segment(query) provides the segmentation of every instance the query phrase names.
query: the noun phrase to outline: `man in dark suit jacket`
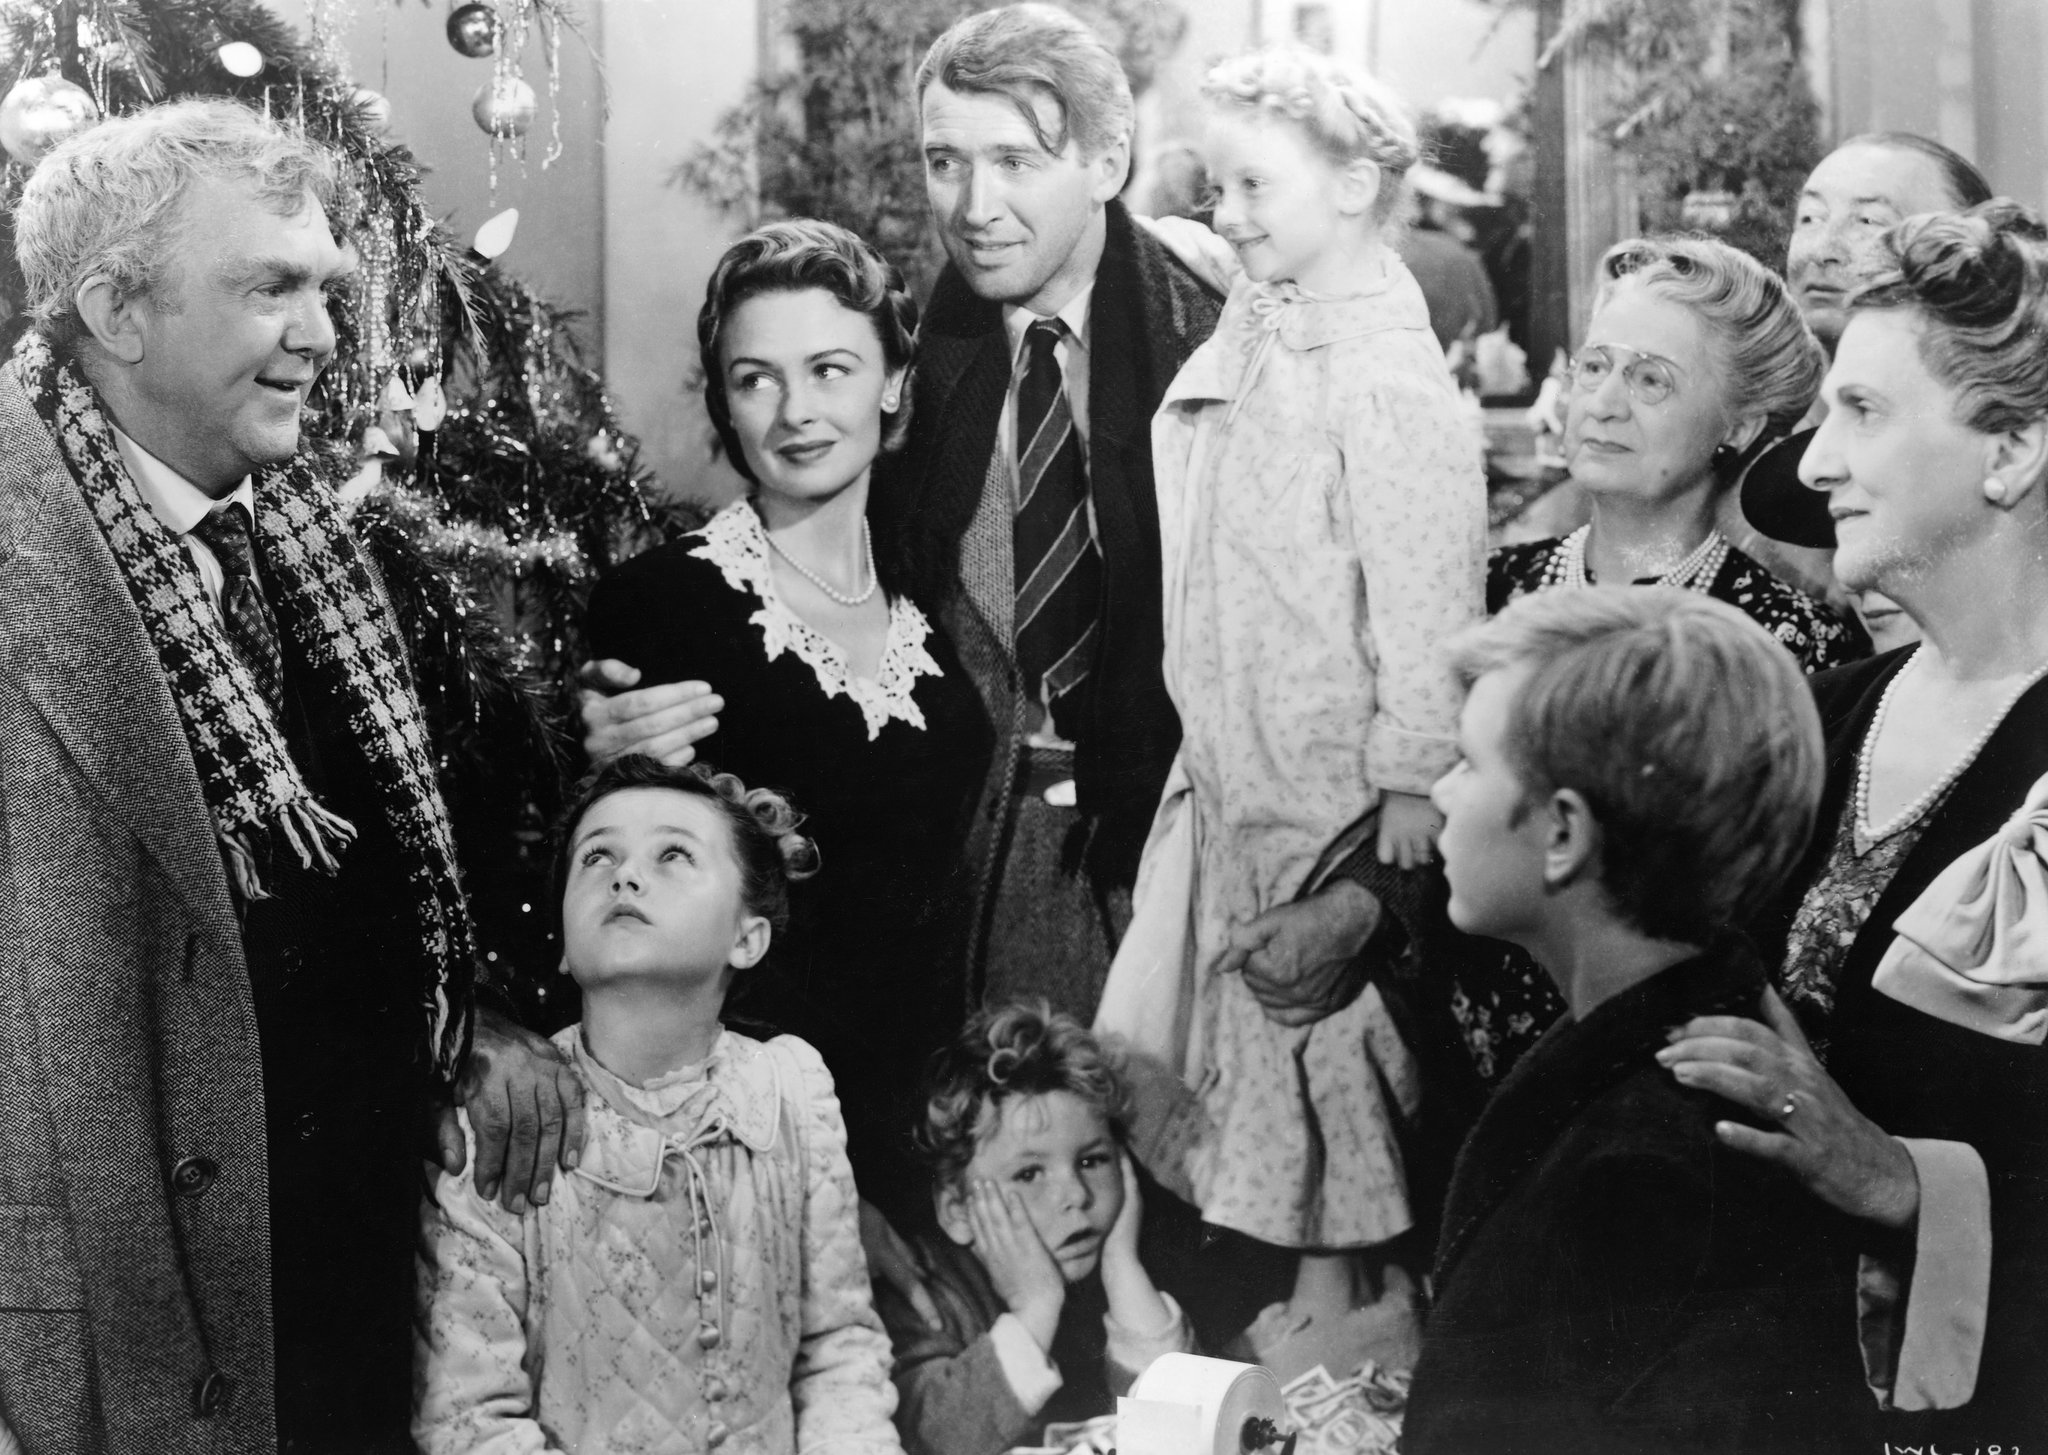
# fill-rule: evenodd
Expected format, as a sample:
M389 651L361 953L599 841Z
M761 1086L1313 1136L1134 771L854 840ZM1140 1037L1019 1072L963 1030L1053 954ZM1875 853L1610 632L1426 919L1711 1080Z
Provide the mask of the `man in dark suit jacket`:
M412 1289L425 1114L466 1068L473 947L434 773L396 627L326 488L295 460L304 398L336 346L326 300L347 269L325 212L336 185L325 153L235 103L190 101L103 123L53 151L26 185L14 227L36 327L0 372L0 1446L38 1455L408 1451ZM508 1030L478 1025L475 1044L495 1064L470 1106L562 1104L552 1075Z
M1627 587L1547 592L1517 602L1458 646L1469 693L1460 732L1464 762L1436 786L1452 920L1462 929L1524 945L1557 981L1571 1008L1504 1081L1461 1150L1449 1193L1435 1271L1436 1297L1404 1422L1404 1452L1868 1451L1876 1410L1858 1361L1854 1243L1846 1221L1781 1172L1726 1147L1714 1129L1726 1106L1678 1082L1657 1060L1672 1027L1717 1005L1753 1014L1765 991L1760 964L1727 933L1773 894L1810 835L1823 775L1819 725L1801 673L1785 651L1733 608L1689 592Z

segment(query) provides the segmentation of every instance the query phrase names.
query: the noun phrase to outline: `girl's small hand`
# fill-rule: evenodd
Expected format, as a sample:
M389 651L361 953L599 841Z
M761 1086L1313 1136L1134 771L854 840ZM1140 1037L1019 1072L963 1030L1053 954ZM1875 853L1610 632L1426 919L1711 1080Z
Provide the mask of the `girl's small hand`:
M1920 1198L1917 1169L1905 1147L1857 1110L1817 1060L1791 1012L1774 990L1766 990L1762 1005L1768 1025L1733 1016L1700 1016L1674 1031L1657 1058L1681 1084L1713 1092L1778 1127L1771 1132L1728 1120L1716 1124L1716 1133L1727 1146L1782 1166L1819 1198L1846 1213L1899 1231L1914 1225Z
M1117 1218L1106 1236L1103 1249L1103 1261L1106 1277L1113 1267L1135 1267L1138 1262L1139 1233L1143 1210L1142 1194L1131 1155L1126 1150L1120 1157L1123 1203Z
M1382 795L1378 835L1378 858L1382 864L1396 864L1404 870L1419 868L1433 862L1437 836L1443 825L1443 818L1426 796L1390 791Z
M1063 1273L1039 1236L1016 1193L983 1179L972 1186L965 1204L975 1251L1008 1308L1026 1324L1043 1349L1050 1349L1067 1288Z

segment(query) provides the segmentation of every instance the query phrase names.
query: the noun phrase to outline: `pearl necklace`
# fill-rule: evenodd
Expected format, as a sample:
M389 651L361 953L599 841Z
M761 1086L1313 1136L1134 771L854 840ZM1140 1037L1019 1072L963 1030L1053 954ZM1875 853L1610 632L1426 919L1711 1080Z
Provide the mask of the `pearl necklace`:
M2048 661L2036 668L2005 697L1983 728L1940 777L1881 826L1871 827L1869 813L1869 790L1875 751L1895 692L1921 655L1916 647L1913 657L1895 674L1885 688L1859 751L1855 793L1855 830L1859 851L1887 838L1920 818L1974 761L2018 701L2048 673Z
M1718 530L1712 530L1703 542L1675 566L1657 578L1655 583L1704 593L1710 590L1726 559L1731 545ZM1577 529L1562 541L1547 564L1543 576L1544 587L1584 587L1593 584L1586 573L1586 555L1592 526L1588 524Z
M862 606L873 597L878 587L878 580L870 528L864 516L862 522L863 543L868 583L865 589L857 594L850 595L841 593L828 582L786 551L770 532L763 528L763 534L772 550L783 560L830 599L843 606L851 608Z

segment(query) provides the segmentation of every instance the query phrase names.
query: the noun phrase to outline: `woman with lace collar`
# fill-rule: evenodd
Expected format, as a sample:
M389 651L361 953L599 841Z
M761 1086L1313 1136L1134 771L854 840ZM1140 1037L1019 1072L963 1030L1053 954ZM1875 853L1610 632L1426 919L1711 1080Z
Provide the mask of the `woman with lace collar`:
M854 1167L864 1195L893 1217L916 1218L903 1190L920 1186L901 1143L924 1058L959 1028L968 1002L957 950L967 892L962 847L993 739L980 699L941 629L893 585L894 541L869 502L876 457L898 446L907 428L916 309L891 266L856 236L826 222L785 220L735 242L713 272L698 323L707 409L731 460L752 488L697 531L627 562L595 588L586 625L593 656L630 662L644 684L699 680L715 683L725 703L701 757L750 781L787 789L804 808L824 866L794 897L791 927L738 999L739 1012L817 1044L842 1091Z
M2048 684L2048 280L2048 228L2032 210L2001 198L1964 212L1910 218L1890 236L1893 266L1850 299L1850 316L1823 391L1829 411L1801 462L1801 479L1828 494L1842 583L1897 599L1925 640L1813 680L1826 735L1828 776L1815 843L1757 938L1780 964L1769 1023L1722 1017L1689 1023L1659 1055L1684 1083L1725 1095L1763 1128L1721 1123L1727 1144L1780 1164L1818 1197L1861 1220L1864 1264L1857 1291L1870 1379L1895 1425L1884 1432L1894 1448L2016 1448L2048 1438L2048 1390L2040 1362L2048 1341L2048 945Z

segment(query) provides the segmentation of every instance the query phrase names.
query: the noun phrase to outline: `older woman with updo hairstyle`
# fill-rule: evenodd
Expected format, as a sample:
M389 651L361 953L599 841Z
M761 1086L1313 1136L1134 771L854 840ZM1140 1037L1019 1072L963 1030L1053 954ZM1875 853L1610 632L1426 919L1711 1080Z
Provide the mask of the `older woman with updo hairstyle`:
M1856 294L1823 392L1828 411L1800 466L1804 482L1828 493L1843 585L1892 597L1925 634L1921 642L1814 679L1830 769L1815 844L1756 938L1781 966L1764 1021L1721 1017L1692 1021L1660 1055L1681 1082L1725 1096L1738 1111L1716 1131L1732 1147L1776 1163L1858 1224L1865 1265L1855 1295L1870 1374L1893 1421L1891 1448L2020 1450L2048 1438L2048 837L2048 299L2048 231L2035 211L1998 198L1962 213L1915 216L1890 235L1894 266Z
M1610 248L1599 264L1600 285L1566 398L1564 447L1571 474L1592 500L1592 521L1563 538L1499 547L1489 561L1488 610L1532 591L1600 582L1673 585L1700 591L1736 606L1782 641L1811 673L1867 655L1870 644L1861 629L1811 597L1781 582L1726 539L1714 525L1722 497L1761 446L1785 434L1810 408L1827 362L1782 281L1750 256L1714 239L1676 236L1630 239Z
M1607 252L1585 342L1574 359L1565 409L1565 449L1573 477L1592 500L1592 520L1569 536L1497 548L1488 560L1488 612L1530 592L1608 582L1678 585L1734 605L1773 634L1810 673L1859 659L1872 649L1861 625L1773 575L1721 534L1715 522L1723 497L1761 446L1787 432L1812 406L1827 360L1781 280L1749 256L1721 242L1692 236L1625 240ZM1457 973L1452 1009L1481 1081L1495 1084L1566 1008L1548 976L1522 951L1478 942Z
M800 219L769 224L734 243L714 268L698 323L708 415L750 491L694 532L625 563L595 588L586 622L592 656L630 663L642 684L713 682L724 702L701 757L746 781L786 790L804 809L822 861L818 876L793 890L790 928L735 996L741 1013L812 1042L828 1062L845 1108L852 1162L864 1195L890 1215L915 1223L925 1201L908 1142L923 1061L957 1031L967 1011L957 936L964 932L963 842L994 739L979 696L943 633L892 579L898 546L869 503L876 458L899 445L907 426L916 310L894 269L857 236L828 223Z

